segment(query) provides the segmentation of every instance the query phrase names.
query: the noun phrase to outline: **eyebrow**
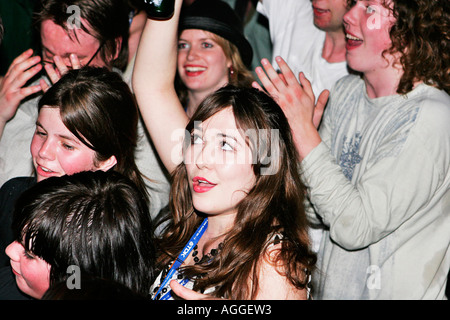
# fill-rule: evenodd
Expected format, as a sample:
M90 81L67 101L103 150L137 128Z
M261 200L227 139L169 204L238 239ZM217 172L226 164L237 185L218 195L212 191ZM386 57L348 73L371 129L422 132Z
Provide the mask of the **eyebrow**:
M196 39L194 40L201 41L207 41L207 40L211 41L216 42L212 37L205 37L203 38ZM178 40L178 41L191 42L193 41L187 40L185 39L180 37Z
M84 145L79 139L73 136L69 136L60 134L57 134L57 136L63 139L72 141L77 144L80 145ZM38 121L36 121L36 126L40 127L41 128L47 132L48 132L42 124Z
M236 137L224 134L225 133L218 133L217 135L223 138L228 138L233 140L237 142L238 143L239 143Z
M220 132L216 134L216 137L228 139L230 139L234 141L240 146L242 146L242 145L235 136L228 135L224 133ZM199 128L194 128L193 132L198 131L203 132L203 129Z

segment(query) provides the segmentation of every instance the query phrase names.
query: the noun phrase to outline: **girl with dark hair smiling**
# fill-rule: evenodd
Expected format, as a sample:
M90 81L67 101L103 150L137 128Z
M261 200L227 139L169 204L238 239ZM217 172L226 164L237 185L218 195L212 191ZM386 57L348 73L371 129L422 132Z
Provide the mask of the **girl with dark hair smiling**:
M133 96L128 86L117 73L101 68L85 67L77 70L71 70L44 94L39 103L39 111L35 131L30 148L36 176L30 177L19 177L11 179L4 184L0 190L0 249L2 253L0 257L1 265L6 265L8 260L4 253L5 247L12 241L11 220L15 201L22 192L35 183L50 177L76 173L81 171L112 170L122 173L135 183L144 198L149 201L144 179L135 163L135 151L137 135L138 110Z

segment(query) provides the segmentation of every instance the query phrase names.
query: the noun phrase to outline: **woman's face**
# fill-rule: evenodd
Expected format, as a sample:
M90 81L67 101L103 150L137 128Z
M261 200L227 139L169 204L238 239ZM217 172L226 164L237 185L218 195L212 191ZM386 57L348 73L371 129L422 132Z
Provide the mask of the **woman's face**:
M246 195L250 189L254 186L256 178L253 170L251 149L247 144L242 134L237 128L231 107L219 112L196 127L192 132L190 145L185 152L185 163L194 206L197 210L210 215L234 215L236 206Z
M186 29L181 33L178 43L178 74L188 90L206 92L211 93L229 82L229 69L231 66L231 60L227 58L222 48L214 39L214 35L206 31L195 29Z
M42 259L28 252L26 252L24 247L20 242L15 241L8 246L5 251L8 256L9 256L12 270L15 276L17 285L20 290L33 298L40 299L49 287L50 271L51 268L49 264Z
M66 127L61 120L59 108L43 107L39 113L36 125L36 129L30 146L34 166L36 171L38 182L50 177L68 175L83 171L91 171L101 169L107 169L106 162L95 165L95 152L83 143L73 134Z
M356 1L356 3L344 16L344 24L347 37L347 43L346 47L347 51L346 57L348 65L354 70L365 73L384 68L388 66L386 61L383 56L383 52L391 46L391 41L389 31L395 20L390 9L384 6L384 0L367 0L365 1ZM391 6L393 2L388 2Z

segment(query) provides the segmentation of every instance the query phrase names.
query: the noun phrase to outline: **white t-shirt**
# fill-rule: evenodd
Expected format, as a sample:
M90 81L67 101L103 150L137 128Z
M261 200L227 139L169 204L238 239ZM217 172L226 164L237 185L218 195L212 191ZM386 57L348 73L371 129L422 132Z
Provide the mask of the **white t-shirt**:
M259 2L257 10L268 18L269 22L271 40L273 45L272 62L275 68L278 68L274 58L279 55L286 61L296 76L298 77L299 72L303 72L307 79L311 81L314 93L317 98L324 89L330 90L337 80L348 74L346 62L330 63L325 60L322 56L322 51L325 38L325 32L317 28L313 22L313 12L310 0L263 0L263 3Z

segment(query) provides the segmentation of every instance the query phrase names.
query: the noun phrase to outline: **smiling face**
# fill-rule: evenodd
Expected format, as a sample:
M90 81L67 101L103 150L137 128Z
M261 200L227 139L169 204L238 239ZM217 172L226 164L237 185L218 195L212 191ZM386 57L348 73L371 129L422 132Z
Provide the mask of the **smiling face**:
M251 150L241 132L237 129L235 119L231 108L226 108L200 124L191 134L191 143L185 153L185 163L194 206L197 210L210 215L236 215L236 206L246 195L249 190L254 186L256 178L253 171Z
M390 67L389 60L389 56L385 55L388 61L383 57L383 52L391 47L391 42L389 32L394 20L390 9L385 7L383 0L371 0L369 1L356 1L356 3L344 17L344 22L347 39L346 49L347 51L346 57L348 65L354 70L365 73L367 73Z
M59 108L42 107L37 120L36 129L30 146L34 166L36 170L37 178L38 182L49 177L56 176L68 175L79 172L102 169L104 164L95 165L95 151L91 149L80 141L73 133L69 131L62 121L60 115Z
M42 259L28 252L26 252L24 247L21 243L14 241L4 250L10 259L11 267L15 276L17 285L21 291L30 296L37 299L40 299L49 287L50 271L50 265Z
M204 92L212 92L228 83L229 69L231 65L231 60L227 58L222 48L214 39L214 35L206 31L195 29L187 29L182 32L179 38L178 45L178 74L188 90Z
M316 27L324 31L335 31L343 29L343 17L347 10L347 0L312 0L313 11L314 23Z

